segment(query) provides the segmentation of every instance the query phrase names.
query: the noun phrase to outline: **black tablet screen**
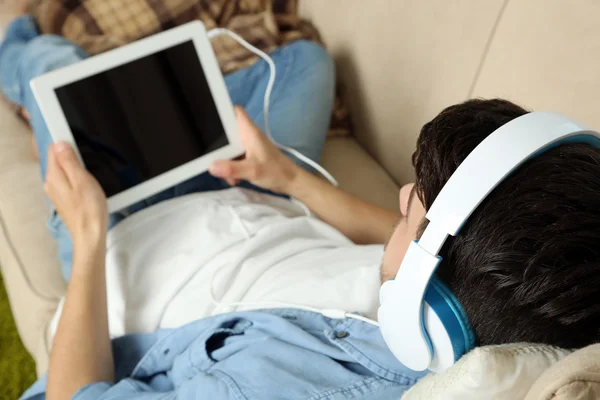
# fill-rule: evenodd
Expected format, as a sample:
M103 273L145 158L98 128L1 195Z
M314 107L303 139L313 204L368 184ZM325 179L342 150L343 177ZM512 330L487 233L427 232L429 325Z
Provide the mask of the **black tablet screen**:
M86 166L97 179L109 197L226 145L228 141L193 42L189 41L56 89L56 94Z

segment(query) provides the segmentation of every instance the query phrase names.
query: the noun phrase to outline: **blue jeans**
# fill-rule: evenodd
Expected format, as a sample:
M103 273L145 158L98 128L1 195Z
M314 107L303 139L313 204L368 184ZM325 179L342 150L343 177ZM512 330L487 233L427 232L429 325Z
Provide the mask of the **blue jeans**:
M304 41L298 41L278 49L271 54L277 69L277 77L272 94L269 121L273 137L278 143L294 148L313 160L319 162L327 132L334 99L334 66L330 57L324 49L315 43ZM38 147L42 179L45 179L48 147L52 144L52 139L29 85L31 79L48 72L77 62L88 57L84 50L60 36L40 34L32 17L24 16L13 21L7 29L4 41L0 47L0 89L9 100L27 110ZM255 123L264 130L263 101L265 89L269 78L268 64L262 60L249 67L225 76L226 85L233 103L244 107ZM110 222L111 227L132 213L167 199L196 192L225 189L229 186L224 181L205 173L168 189L121 212L111 215ZM48 225L51 233L58 243L63 277L68 281L71 273L73 248L70 234L57 214L53 210ZM259 190L246 182L241 185Z

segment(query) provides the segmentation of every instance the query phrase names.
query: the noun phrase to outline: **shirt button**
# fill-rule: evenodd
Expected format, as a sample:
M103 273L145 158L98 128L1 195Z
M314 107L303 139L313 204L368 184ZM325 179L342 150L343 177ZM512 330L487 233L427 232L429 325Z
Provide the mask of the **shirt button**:
M343 339L349 336L349 333L345 331L340 331L336 333L336 337L339 339Z

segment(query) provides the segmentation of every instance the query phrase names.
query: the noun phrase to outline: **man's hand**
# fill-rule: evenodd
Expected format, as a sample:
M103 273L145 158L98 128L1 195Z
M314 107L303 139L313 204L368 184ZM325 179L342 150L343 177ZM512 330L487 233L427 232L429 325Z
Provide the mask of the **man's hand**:
M44 189L70 232L75 246L80 242L84 245L94 243L106 236L108 225L108 216L106 196L96 179L86 170L77 157L73 149L66 142L60 142L55 144L49 149L47 174Z
M389 238L399 214L366 202L337 188L320 178L304 170L279 151L271 141L263 135L250 119L243 109L236 108L237 119L242 142L246 152L245 159L238 161L216 161L210 168L210 174L227 180L230 185L235 185L242 179L248 180L255 185L272 191L289 195L304 203L316 216L333 226L355 242L363 244L383 243Z
M241 179L246 180L259 187L279 193L289 194L289 189L297 176L300 168L287 157L256 127L247 114L242 108L236 106L236 115L242 143L246 151L245 158L237 161L218 161L213 163L210 168L210 172L213 176L225 179L231 185L237 185Z

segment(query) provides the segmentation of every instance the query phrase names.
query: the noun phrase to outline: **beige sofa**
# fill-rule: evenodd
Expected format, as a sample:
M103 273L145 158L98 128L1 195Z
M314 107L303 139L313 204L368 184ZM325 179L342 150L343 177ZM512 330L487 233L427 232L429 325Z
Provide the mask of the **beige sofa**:
M600 11L600 2L591 0L429 0L302 0L301 13L317 25L339 66L339 73L346 84L356 129L356 139L334 138L327 143L323 163L339 180L344 189L386 207L396 208L398 185L412 180L411 156L420 127L446 106L473 97L503 96L528 107L562 112L600 129L600 76L600 25L596 22ZM44 373L48 364L48 348L45 337L46 328L65 289L60 275L55 246L45 227L47 209L42 192L38 169L30 150L30 138L26 126L15 117L6 104L0 104L0 217L0 263L18 328L25 345L37 361L38 374Z

